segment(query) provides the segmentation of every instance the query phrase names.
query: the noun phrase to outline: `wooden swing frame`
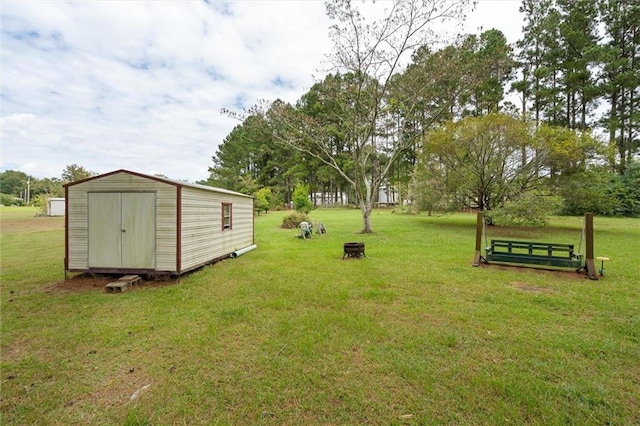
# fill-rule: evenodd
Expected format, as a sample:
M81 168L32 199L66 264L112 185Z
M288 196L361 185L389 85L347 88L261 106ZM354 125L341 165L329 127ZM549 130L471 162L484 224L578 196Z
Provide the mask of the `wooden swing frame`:
M593 238L593 213L585 213L584 222L585 256L574 253L574 246L570 244L547 243L511 240L491 240L491 245L485 248L485 255L482 257L482 239L485 228L484 214L481 212L477 212L475 254L472 266L477 267L482 263L488 264L492 262L505 263L514 263L522 265L537 265L572 268L578 272L584 270L589 278L593 280L598 280L594 259Z

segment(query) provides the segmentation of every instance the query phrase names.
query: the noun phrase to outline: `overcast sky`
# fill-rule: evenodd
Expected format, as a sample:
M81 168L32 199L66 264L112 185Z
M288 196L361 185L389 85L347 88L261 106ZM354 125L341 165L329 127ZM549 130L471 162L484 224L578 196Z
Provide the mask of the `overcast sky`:
M1 141L2 145L1 170L19 170L37 178L60 177L65 167L75 163L97 173L126 169L147 174L162 174L172 179L194 181L206 179L217 147L238 122L220 113L222 108L239 111L262 99L296 102L323 73L323 61L331 46L323 1L309 0L163 1L104 1L76 2L3 0L0 6L2 21ZM464 31L470 33L493 28L503 31L511 43L519 38L523 20L518 12L519 0L479 0L476 10L471 12ZM387 8L390 1L376 1L375 8Z

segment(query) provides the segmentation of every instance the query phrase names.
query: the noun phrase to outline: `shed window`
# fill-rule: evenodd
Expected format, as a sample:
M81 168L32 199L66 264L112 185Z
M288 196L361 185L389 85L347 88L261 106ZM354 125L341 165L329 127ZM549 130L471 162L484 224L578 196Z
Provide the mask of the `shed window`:
M224 230L228 230L232 229L232 204L227 203L223 203L222 206L222 229Z

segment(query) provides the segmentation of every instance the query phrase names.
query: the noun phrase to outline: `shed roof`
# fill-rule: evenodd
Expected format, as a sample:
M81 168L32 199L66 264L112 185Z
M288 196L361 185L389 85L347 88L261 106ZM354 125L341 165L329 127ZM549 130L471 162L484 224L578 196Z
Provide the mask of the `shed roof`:
M171 180L163 177L148 175L123 169L118 170L103 174L90 177L85 179L79 180L65 184L64 187L69 187L86 182L121 173L123 173L161 182L178 187L186 187L199 189L214 192L250 198L254 198L252 196L229 190L220 188L197 184L180 181Z

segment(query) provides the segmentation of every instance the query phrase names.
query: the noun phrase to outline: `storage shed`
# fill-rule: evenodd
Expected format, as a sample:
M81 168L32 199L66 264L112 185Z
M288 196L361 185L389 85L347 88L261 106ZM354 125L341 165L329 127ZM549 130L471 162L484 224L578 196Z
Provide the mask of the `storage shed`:
M254 245L253 197L224 189L175 181L125 170L119 170L65 185L66 210L65 219L65 267L68 272L83 272L137 274L163 274L178 275L229 256L234 252Z
M49 198L46 203L46 216L65 216L65 198Z

